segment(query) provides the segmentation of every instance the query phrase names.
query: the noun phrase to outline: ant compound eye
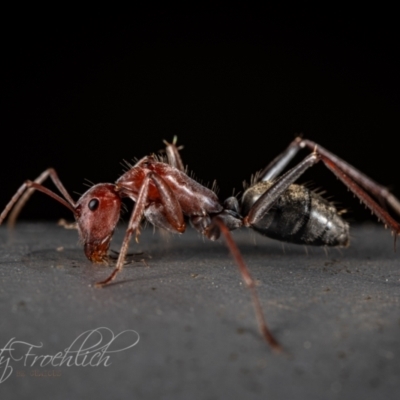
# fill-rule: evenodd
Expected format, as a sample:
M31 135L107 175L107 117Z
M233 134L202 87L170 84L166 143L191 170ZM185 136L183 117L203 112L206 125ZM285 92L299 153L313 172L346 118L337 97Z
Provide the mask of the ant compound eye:
M93 199L89 202L88 206L91 211L95 211L98 208L99 204L99 200L95 198Z

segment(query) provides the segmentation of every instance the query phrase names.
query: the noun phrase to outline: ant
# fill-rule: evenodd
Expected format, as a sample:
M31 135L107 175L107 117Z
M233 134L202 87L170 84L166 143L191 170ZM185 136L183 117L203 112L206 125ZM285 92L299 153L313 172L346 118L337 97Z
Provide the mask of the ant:
M96 283L96 287L102 287L113 281L124 266L130 240L134 231L138 237L141 220L145 219L155 226L173 233L183 233L188 222L203 235L215 241L222 234L238 266L243 279L251 294L259 327L264 340L277 352L283 349L268 328L256 290L256 285L229 231L243 226L251 228L263 235L283 241L308 245L345 247L349 245L349 226L335 206L305 187L294 183L306 170L320 161L338 177L392 232L396 238L400 233L400 224L393 219L386 210L387 205L400 215L400 201L386 189L346 162L314 142L298 137L262 171L256 175L251 185L244 193L240 204L236 197L230 197L221 204L215 192L187 176L174 136L172 143L164 142L166 146L166 160L153 155L144 157L132 166L114 183L102 183L94 185L75 202L64 187L54 169L49 168L33 181L28 180L21 186L0 215L0 225L10 212L9 225L13 226L20 211L35 190L41 191L70 209L74 215L86 257L93 263L106 263L108 259L108 250L121 210L122 198L128 197L135 202L114 270L108 278ZM286 173L281 173L297 153L305 147L311 153ZM41 184L49 177L63 196L63 198Z

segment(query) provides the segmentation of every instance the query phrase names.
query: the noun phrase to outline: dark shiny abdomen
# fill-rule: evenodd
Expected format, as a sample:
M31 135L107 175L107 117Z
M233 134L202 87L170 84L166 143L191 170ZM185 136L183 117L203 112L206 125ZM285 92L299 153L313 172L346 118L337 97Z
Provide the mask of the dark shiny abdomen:
M317 194L309 190L303 186L293 184L285 191L272 208L262 219L252 226L253 229L266 236L283 241L300 244L337 246L347 246L349 243L349 226L347 222L342 219L333 205ZM260 182L250 188L244 193L242 203L242 215L246 216L251 207L264 192L271 186L271 182Z

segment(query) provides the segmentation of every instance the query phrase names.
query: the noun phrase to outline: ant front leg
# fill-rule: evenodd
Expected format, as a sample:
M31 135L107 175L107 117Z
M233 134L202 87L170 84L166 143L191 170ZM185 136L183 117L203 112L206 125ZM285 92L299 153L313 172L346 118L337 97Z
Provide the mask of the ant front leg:
M74 212L75 211L70 208L75 206L75 203L60 180L56 172L52 167L43 172L33 181L26 181L18 190L7 205L0 216L0 225L3 221L11 210L11 213L8 222L8 226L13 227L17 218L25 204L29 199L35 190L38 190L43 192L54 198L69 208ZM67 201L67 203L62 199L49 190L42 186L42 184L49 176L54 184L59 190Z
M148 196L149 185L151 177L149 173L144 180L135 206L131 216L125 236L119 254L116 266L111 275L106 279L104 281L98 282L94 285L97 287L102 287L114 280L116 276L122 269L124 265L127 252L129 245L130 240L132 235L135 230L138 230L144 211Z
M75 203L60 180L56 172L52 167L43 172L33 181L28 180L20 187L0 215L0 226L10 212L10 215L8 221L8 227L12 228L15 224L16 220L22 209L35 190L38 190L50 196L68 208L75 214ZM57 195L42 185L42 184L49 176L54 184L59 190L66 200Z
M109 277L103 281L96 283L95 287L102 287L113 281L117 275L123 268L129 245L132 234L136 231L138 235L141 221L145 214L146 208L149 208L153 203L147 206L148 200L150 182L154 183L159 193L162 208L157 211L161 214L157 220L161 220L164 226L168 225L169 229L179 233L184 232L186 226L184 220L182 211L178 201L174 195L171 189L163 179L153 172L149 172L144 179L133 211L128 225L115 268Z

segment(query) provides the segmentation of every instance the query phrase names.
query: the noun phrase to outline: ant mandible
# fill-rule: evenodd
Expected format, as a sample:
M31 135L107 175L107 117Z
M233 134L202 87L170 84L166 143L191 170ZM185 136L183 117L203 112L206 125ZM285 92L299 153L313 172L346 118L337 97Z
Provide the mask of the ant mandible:
M163 162L153 155L142 158L119 178L115 184L101 183L93 186L75 202L64 187L54 169L47 169L34 181L27 181L21 186L0 215L0 225L10 212L9 225L13 226L20 211L33 192L37 189L58 201L73 212L86 257L94 263L108 262L108 250L120 214L122 197L130 197L135 203L114 270L108 278L95 284L102 287L113 281L124 265L130 240L133 233L138 234L143 217L155 226L174 233L184 233L187 219L195 229L211 240L216 240L222 234L238 266L245 284L251 292L259 327L263 337L275 351L281 351L281 346L268 329L256 290L254 281L229 231L245 226L255 230L263 235L283 241L301 244L325 246L349 246L349 225L342 218L334 206L317 194L304 187L294 183L306 170L320 161L329 169L391 230L396 238L400 233L400 226L377 201L392 208L396 213L400 215L400 202L394 195L346 162L312 141L298 137L253 180L252 185L244 192L240 206L236 197L230 197L221 204L215 192L203 186L188 176L183 165L174 137L172 143L165 142L167 159ZM312 152L291 170L280 175L291 160L304 147ZM49 176L64 198L41 185Z

